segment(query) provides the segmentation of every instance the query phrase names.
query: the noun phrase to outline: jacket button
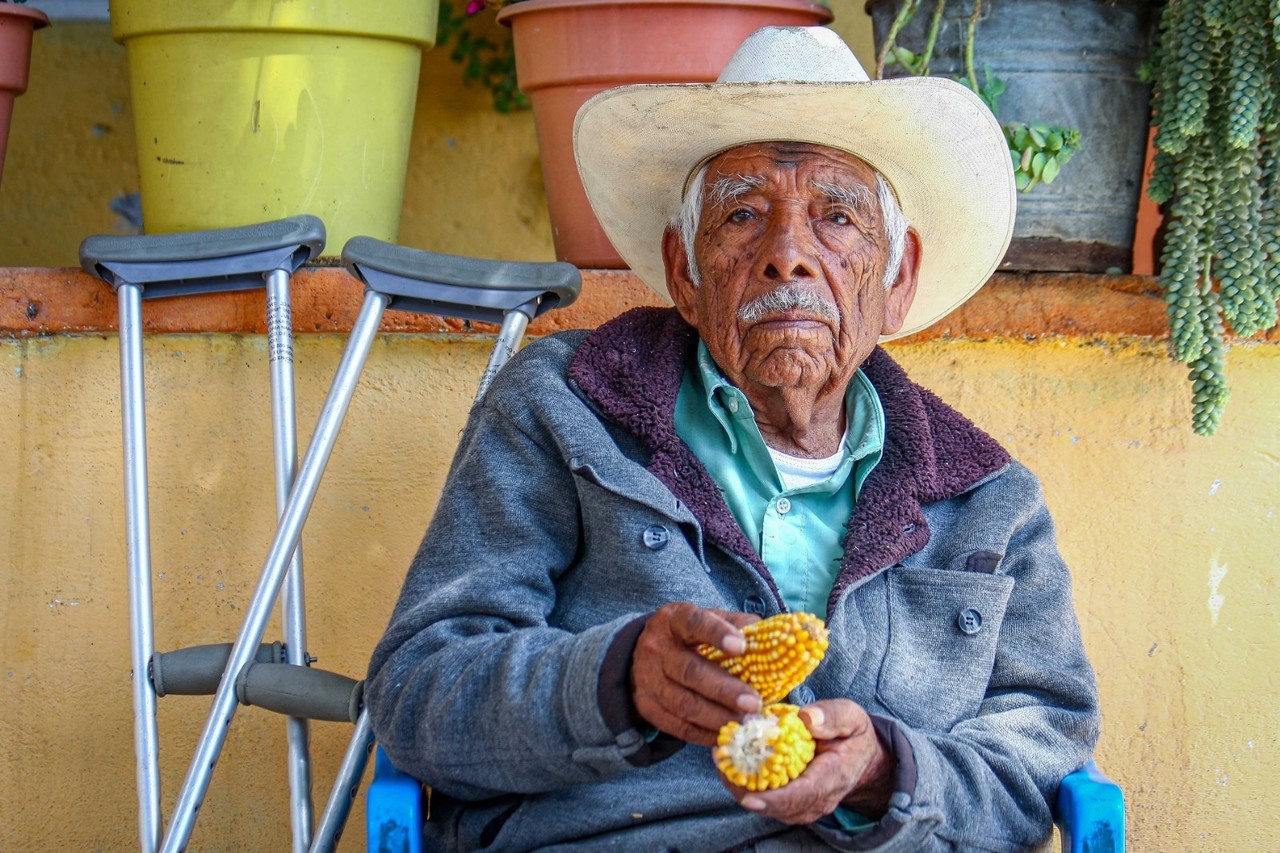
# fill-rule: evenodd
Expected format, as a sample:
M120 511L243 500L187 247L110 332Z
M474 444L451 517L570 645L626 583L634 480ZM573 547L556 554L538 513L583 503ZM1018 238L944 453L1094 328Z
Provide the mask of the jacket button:
M645 529L642 535L642 539L645 546L655 551L661 550L668 544L670 537L668 530L664 526L655 524L650 526Z
M762 616L765 614L765 602L759 595L751 595L746 598L743 603L743 608L744 612Z
M981 629L982 625L982 615L976 610L971 608L965 610L960 613L957 619L957 623L959 628L964 634L971 635L977 634Z
M796 697L800 705L806 705L815 701L816 696L813 690L808 685L801 685L796 692Z

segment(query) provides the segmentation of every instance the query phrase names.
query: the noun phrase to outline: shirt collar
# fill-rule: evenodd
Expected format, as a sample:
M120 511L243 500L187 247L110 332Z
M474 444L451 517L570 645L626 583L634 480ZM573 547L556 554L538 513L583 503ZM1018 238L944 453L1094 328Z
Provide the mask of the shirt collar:
M703 341L699 340L696 348L694 386L706 407L723 429L729 442L731 452L738 453L738 430L734 428L734 421L739 422L739 428L751 427L744 434L759 433L754 424L754 413L745 394L725 377ZM845 397L846 417L848 426L846 448L854 460L859 460L882 449L885 435L885 418L879 395L860 368L850 382Z

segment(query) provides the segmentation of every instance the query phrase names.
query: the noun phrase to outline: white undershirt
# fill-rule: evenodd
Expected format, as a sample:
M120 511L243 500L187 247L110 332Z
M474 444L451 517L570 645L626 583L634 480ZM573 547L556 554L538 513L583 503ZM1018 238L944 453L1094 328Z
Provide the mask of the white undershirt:
M840 465L848 451L847 444L848 432L844 433L837 451L832 455L821 458L806 458L789 455L766 445L768 451L776 467L786 491L792 491L819 483L831 477Z

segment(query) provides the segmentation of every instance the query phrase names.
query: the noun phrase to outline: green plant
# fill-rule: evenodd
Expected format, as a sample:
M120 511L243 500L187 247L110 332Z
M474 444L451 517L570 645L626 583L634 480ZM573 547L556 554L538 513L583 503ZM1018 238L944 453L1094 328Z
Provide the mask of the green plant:
M470 0L455 10L454 0L440 0L437 41L440 46L450 45L450 58L462 66L465 84L479 83L490 92L494 108L500 112L506 113L530 107L529 99L518 87L513 43L509 29L505 28L494 37L493 14L507 2L489 4L482 0Z
M1076 129L1033 121L1001 123L1010 152L1018 189L1026 192L1041 183L1053 183L1063 167L1080 148L1080 132ZM922 47L916 52L898 43L898 37L921 9L921 0L901 0L877 58L874 77L883 78L885 66L896 65L916 76L928 76L948 0L935 0ZM985 66L981 83L976 68L974 46L978 24L984 5L983 0L975 0L962 37L964 75L958 80L980 96L995 115L999 116L998 103L1006 85Z
M1149 71L1154 84L1153 109L1156 154L1147 192L1155 202L1166 205L1167 221L1159 279L1167 305L1173 356L1191 367L1194 431L1207 436L1215 432L1229 393L1224 372L1226 326L1242 337L1276 326L1280 284L1280 199L1277 195L1280 96L1280 0L1170 0L1162 13L1156 49Z

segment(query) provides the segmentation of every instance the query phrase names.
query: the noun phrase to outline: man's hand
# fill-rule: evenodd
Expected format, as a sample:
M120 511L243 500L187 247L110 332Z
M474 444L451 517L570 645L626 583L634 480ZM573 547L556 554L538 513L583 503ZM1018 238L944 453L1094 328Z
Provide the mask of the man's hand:
M720 728L729 720L740 720L744 713L759 711L761 699L758 693L718 665L703 658L696 650L701 643L711 644L732 656L740 655L747 647L740 628L759 619L749 614L700 608L688 603L672 603L664 606L649 618L636 644L632 659L631 682L636 710L645 721L662 731L689 742L706 746L714 745Z
M893 787L895 765L892 755L879 739L865 710L859 705L847 699L829 699L805 706L799 713L816 740L817 753L802 774L783 787L763 792L750 792L731 783L721 773L721 781L745 808L789 824L800 825L812 823L843 805L869 819L877 820L886 812Z

